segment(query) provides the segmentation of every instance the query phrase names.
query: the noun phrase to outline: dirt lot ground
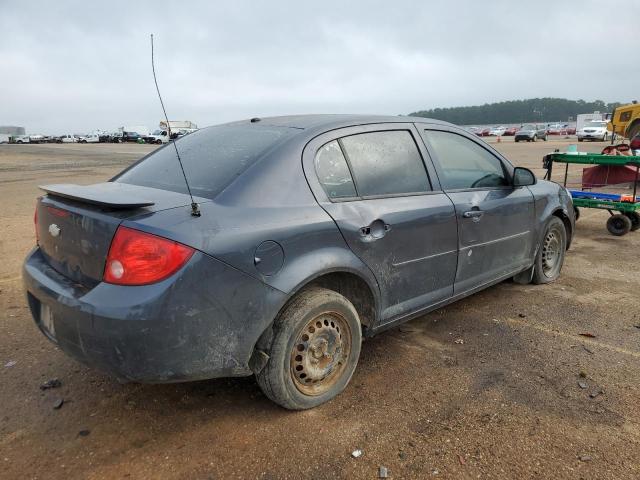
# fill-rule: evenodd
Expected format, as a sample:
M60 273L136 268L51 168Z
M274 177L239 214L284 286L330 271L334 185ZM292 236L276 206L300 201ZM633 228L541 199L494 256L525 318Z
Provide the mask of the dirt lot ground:
M389 468L390 478L523 478L628 479L640 477L640 293L639 261L640 233L611 237L605 229L606 213L584 209L560 281L546 286L521 286L507 282L366 341L354 379L341 397L315 410L296 413L285 411L266 400L252 378L170 385L123 385L66 357L36 331L24 301L19 266L34 242L32 218L37 185L55 182L89 183L105 179L152 148L138 145L1 145L0 152L0 473L1 478L167 478L226 479L377 478L379 465ZM540 169L543 154L572 142L566 139L524 144L508 140L495 145L516 164ZM39 384L52 377L61 379L62 387L41 392ZM600 150L603 144L580 144L580 149ZM356 448L364 452L359 459L350 456ZM65 401L60 409L52 408L60 397ZM589 331L595 338L579 336Z

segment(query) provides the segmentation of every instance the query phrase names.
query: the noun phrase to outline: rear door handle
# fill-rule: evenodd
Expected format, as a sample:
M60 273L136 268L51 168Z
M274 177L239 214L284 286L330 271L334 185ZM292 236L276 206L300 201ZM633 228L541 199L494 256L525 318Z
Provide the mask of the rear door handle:
M472 210L470 211L464 212L463 215L464 218L478 218L478 219L483 216L484 212L480 210Z
M383 237L391 230L391 226L383 221L379 219L373 222L369 225L359 229L361 237L366 241L370 241L378 239Z

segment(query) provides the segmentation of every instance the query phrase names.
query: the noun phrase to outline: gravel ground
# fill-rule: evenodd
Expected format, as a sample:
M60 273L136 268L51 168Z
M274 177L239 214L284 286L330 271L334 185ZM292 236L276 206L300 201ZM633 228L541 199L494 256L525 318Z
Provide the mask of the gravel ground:
M611 237L605 229L606 212L584 210L560 280L547 286L522 286L506 282L365 341L357 371L348 389L332 402L311 411L291 413L268 402L251 378L168 385L122 384L67 357L38 332L27 311L20 280L20 264L34 243L32 218L37 185L54 182L87 183L104 180L154 148L140 145L0 145L0 333L0 478L155 478L226 479L377 478L380 465L388 468L390 478L492 478L631 479L640 477L640 323L638 261L640 233ZM518 144L507 138L496 146L517 165L539 168L543 154L572 142L566 139ZM62 386L42 391L38 386L52 377L60 379ZM602 144L580 144L580 149L601 150ZM358 459L350 455L355 448L363 451ZM571 169L570 178L576 179L580 169Z

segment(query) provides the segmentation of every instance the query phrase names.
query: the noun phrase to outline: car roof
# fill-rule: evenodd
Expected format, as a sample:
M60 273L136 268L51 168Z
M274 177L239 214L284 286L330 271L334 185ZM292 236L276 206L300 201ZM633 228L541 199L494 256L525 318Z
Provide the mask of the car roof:
M443 125L452 125L449 123L438 120L421 117L403 116L367 115L349 114L306 114L304 115L278 116L258 118L233 123L239 123L252 122L266 125L286 127L302 129L324 129L329 130L346 126L353 125L384 123L427 123Z

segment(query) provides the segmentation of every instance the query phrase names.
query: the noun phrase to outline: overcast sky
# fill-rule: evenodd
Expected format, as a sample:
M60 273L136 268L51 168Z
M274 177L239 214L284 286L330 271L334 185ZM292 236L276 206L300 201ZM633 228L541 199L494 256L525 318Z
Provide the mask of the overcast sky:
M424 109L546 96L625 102L640 97L640 0L514 1L318 1L268 1L152 2L20 1L0 0L0 125L24 125L29 133L84 133L97 128L111 130L124 125L157 126L161 115L151 73L149 33L155 33L157 74L170 119L191 120L202 126L249 117L297 113L365 113L398 114Z

